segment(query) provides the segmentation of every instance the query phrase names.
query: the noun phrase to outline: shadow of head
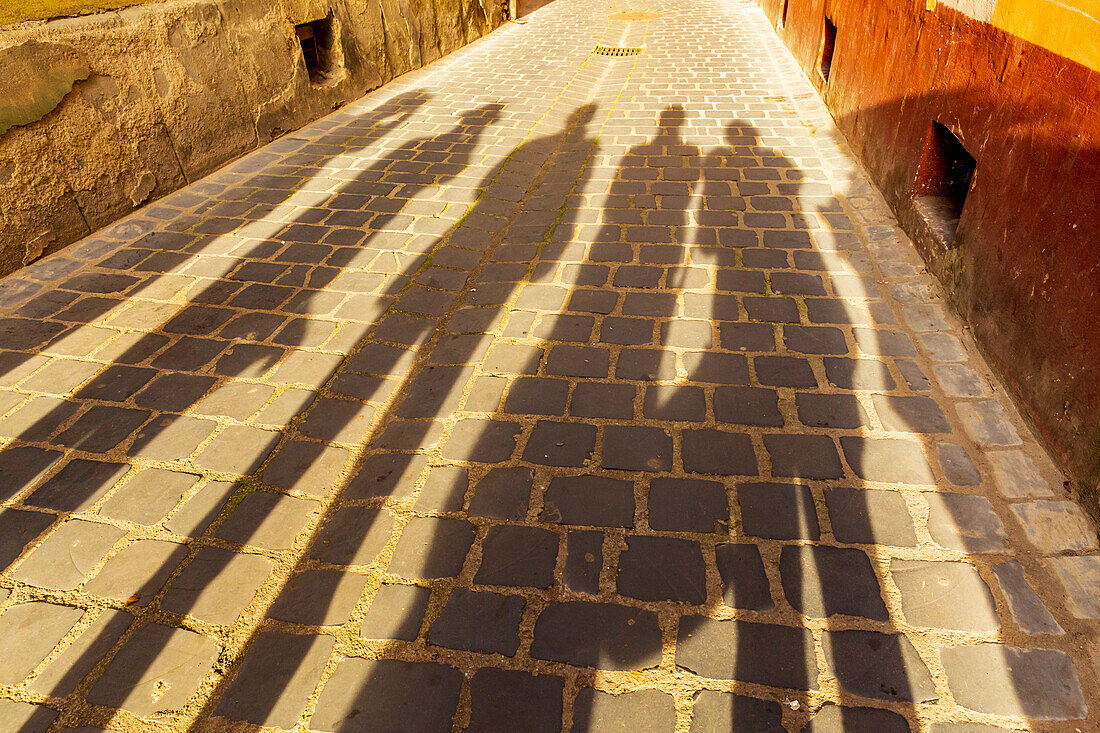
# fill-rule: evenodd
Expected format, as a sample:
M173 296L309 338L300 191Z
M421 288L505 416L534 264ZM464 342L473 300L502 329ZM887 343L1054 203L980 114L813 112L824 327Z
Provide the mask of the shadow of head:
M590 102L578 108L571 113L566 124L566 130L576 130L583 134L594 118L598 105Z
M486 103L472 109L461 112L458 116L458 121L455 126L461 128L483 128L493 124L501 118L505 107L500 103Z
M743 145L755 145L759 144L761 134L759 129L753 124L747 121L738 119L727 124L724 130L724 138L728 144L732 146Z

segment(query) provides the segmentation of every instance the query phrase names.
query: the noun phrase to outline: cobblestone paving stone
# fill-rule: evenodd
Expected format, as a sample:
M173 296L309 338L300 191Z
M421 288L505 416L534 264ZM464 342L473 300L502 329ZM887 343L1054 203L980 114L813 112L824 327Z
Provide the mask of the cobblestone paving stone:
M1061 478L1018 417L838 135L827 113L757 8L735 0L635 0L628 5L559 0L421 71L403 78L0 283L0 731L447 730L888 731L1100 731L1100 565L1095 528L1065 495ZM646 47L638 56L593 56L596 43ZM633 21L610 17L625 8L653 14Z

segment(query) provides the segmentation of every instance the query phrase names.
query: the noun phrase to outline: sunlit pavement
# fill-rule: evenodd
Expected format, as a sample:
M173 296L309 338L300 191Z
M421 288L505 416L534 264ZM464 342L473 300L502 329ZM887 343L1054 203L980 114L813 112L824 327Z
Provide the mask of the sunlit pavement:
M0 568L0 731L107 730L532 731L1093 731L1100 728L1100 568L1095 530L1064 494L1061 477L1024 426L837 134L820 102L753 5L713 0L555 3L55 255L0 282ZM642 48L638 55L594 56L596 44ZM615 19L623 9L653 14L649 19Z

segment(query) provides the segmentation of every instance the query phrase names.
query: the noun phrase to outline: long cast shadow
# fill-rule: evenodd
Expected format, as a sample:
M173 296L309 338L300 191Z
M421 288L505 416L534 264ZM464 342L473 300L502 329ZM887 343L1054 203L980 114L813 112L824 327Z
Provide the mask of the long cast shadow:
M786 716L787 724L818 730L908 730L918 704L937 699L926 665L888 613L866 546L916 544L887 517L906 510L901 494L866 489L860 481L929 484L932 469L884 470L881 450L861 436L869 421L853 391L893 390L902 379L917 393L923 380L907 353L864 334L859 349L882 359L853 359L839 327L893 325L893 317L870 301L864 310L828 296L825 261L844 262L865 279L870 268L828 188L806 180L796 164L762 145L752 125L733 123L728 146L703 156L678 133L682 111L665 110L655 139L628 152L609 192L607 213L619 202L621 223L595 228L583 256L574 235L584 212L568 210L558 228L505 234L504 248L541 254L526 272L527 280L548 276L561 264L573 267L568 311L504 331L537 337L549 352L494 368L510 382L461 420L442 456L463 466L445 479L429 476L415 512L459 517L412 517L389 569L395 580L428 580L430 591L377 591L374 602L400 616L388 623L413 645L384 653L383 661L346 660L326 686L313 725L326 730L359 730L368 714L379 727L428 696L408 724L417 729L449 726L461 675L417 673L419 652L433 647L513 658L520 650L519 627L534 630L528 653L536 660L616 670L647 668L660 660L660 637L629 631L636 624L656 631L659 619L636 603L662 603L679 615L677 663L706 677L737 682L746 694L702 693L694 708L697 729L784 730L784 710L774 690L814 690L820 671L809 626L822 629L828 670L840 680L839 704ZM486 668L471 676L472 730L499 729L502 724L555 731L567 706L575 729L607 727L616 707L584 670L566 679ZM407 393L385 420L439 418L461 406L454 396L463 377L438 379L429 365L420 373L431 386ZM740 529L713 541L724 601L700 596L699 522ZM693 425L708 384L717 425L762 427L762 451L748 464L741 433ZM725 265L716 297L691 298L692 267L682 267L686 251L692 262ZM891 433L947 432L907 418L902 403L875 405ZM264 671L262 656L247 660L222 712L248 698ZM617 412L611 389L574 412L580 388L627 386L607 381L613 375L629 385L631 410ZM561 587L549 576L519 581L520 565L554 559L564 546ZM716 223L711 241L702 229L664 238L684 225L695 189L701 202L698 219ZM688 321L719 321L718 337L725 354L702 351L712 345ZM651 155L677 171L676 180L645 184ZM638 488L646 494L650 527L636 526L632 507ZM387 476L420 474L408 456L386 462ZM545 288L527 306L552 313L561 303ZM869 281L855 287L833 283L834 294L868 299ZM438 364L476 361L475 351L451 348ZM713 513L716 490L733 494L733 514ZM408 451L427 445L425 425L404 434ZM517 284L490 289L489 302L507 303ZM516 587L549 589L527 601L506 591ZM773 481L744 480L763 469L766 455ZM749 387L750 361L728 358L747 351L759 386ZM772 390L793 390L785 413ZM683 475L674 466L673 437L679 437ZM621 424L639 412L656 427ZM600 467L587 465L595 445L603 446ZM604 366L594 346L617 350ZM560 377L584 378L571 394ZM799 296L807 302L809 325L796 307ZM908 447L889 445L903 464ZM818 543L827 525L835 542ZM504 712L500 700L524 701ZM563 527L552 539L545 525ZM282 685L264 688L277 699ZM478 657L458 657L476 668Z
M418 357L423 369L412 372L388 410L376 418L377 433L367 439L368 451L352 471L353 479L321 520L311 552L303 556L274 607L277 618L293 623L322 624L335 598L318 592L309 580L327 573L335 584L347 565L370 563L393 526L378 504L404 499L424 465L424 457L414 453L428 443L436 420L445 417L461 393L486 339L482 333L494 325L519 282L489 276L490 283L474 279L476 296L470 300L474 307L461 310L442 326L432 321L403 331L402 337L409 343L427 343L439 350L422 349L428 358ZM301 712L281 710L280 701L290 680L302 668L317 664L315 645L306 642L290 643L279 633L260 633L254 637L238 674L210 698L207 713L263 724L287 725ZM576 110L565 120L562 132L527 140L485 177L488 191L494 183L518 191L512 211L493 235L459 225L438 240L478 248L478 259L513 245L509 237L524 227L510 227L511 221L524 214L524 202L556 184L555 156L568 144L591 144L583 138L595 108L591 105ZM407 350L375 342L367 345L347 365L347 370L379 375L392 374L396 363L408 357ZM473 207L468 221L500 216L501 199L485 196ZM319 427L315 437L334 439L343 426L336 423ZM426 568L442 568L453 564L453 560L427 561ZM405 724L416 728L416 711L410 710ZM409 623L394 618L394 628L406 628ZM270 659L279 658L278 668L273 672ZM402 687L401 682L387 679L384 684ZM455 535L442 527L444 539Z
M595 144L584 132L591 110L581 110L567 123L566 132L526 143L486 178L486 183L518 180L525 193L510 217L513 226L502 232L503 239L481 245L502 254L487 283L478 278L474 304L489 312L468 315L483 331L502 315L521 283L562 263L575 266L568 314L543 319L536 334L555 349L568 344L596 344L616 351L616 373L603 375L634 383L630 388L643 418L658 422L657 429L682 441L721 440L714 431L681 424L698 422L699 384L716 385L710 398L719 423L786 428L776 435L808 439L762 441L771 458L773 482L720 478L718 485L736 494L734 516L711 517L714 465L682 473L711 474L711 480L689 480L690 476L653 476L653 473L681 473L672 469L672 444L639 426L624 450L608 455L620 436L629 435L615 423L635 416L613 411L612 389L594 400L608 411L597 415L574 412L578 391L566 395L571 415L594 421L594 429L556 434L554 425L585 425L550 419L560 412L531 412L555 392L557 377L585 377L552 367L553 353L542 363L521 358L505 372L531 375L514 379L501 408L497 405L476 410L490 417L462 428L468 433L444 458L476 464L472 473L485 482L494 471L519 471L504 477L513 489L530 481L524 511L514 516L497 507L482 515L476 534L449 529L457 525L422 525L428 547L418 557L402 559L400 544L394 563L405 563L399 576L440 578L463 575L458 581L436 582L425 629L416 615L395 626L415 629L425 641L474 652L504 652L510 649L459 646L445 627L456 620L498 608L500 594L468 586L504 588L510 584L463 572L463 557L475 539L485 565L485 551L516 557L538 555L545 535L506 532L500 519L522 520L541 500L542 515L527 523L579 527L564 530L566 576L559 601L552 592L543 607L527 611L539 646L539 624L569 604L631 608L625 597L645 602L668 601L678 614L680 642L688 648L708 639L723 660L694 654L692 664L715 665L705 676L788 689L811 687L816 682L813 639L799 627L799 617L782 608L773 614L775 602L760 579L776 578L793 612L831 620L837 614L888 623L876 580L862 549L799 544L800 539L814 542L821 536L814 501L808 486L838 497L848 515L844 530L851 543L875 545L877 511L865 502L864 494L833 483L844 481L837 449L825 450L805 428L786 423L765 389L747 387L748 361L713 357L713 351L682 359L687 381L676 378L677 357L671 349L695 342L691 331L675 321L719 321L718 336L724 351L760 352L751 359L759 382L765 370L774 376L763 384L803 390L821 386L809 380L802 356L765 354L779 332L789 351L821 355L829 349L830 333L805 333L790 312L790 295L824 295L799 289L814 286L812 278L764 277L791 267L814 270L809 236L768 234L768 222L790 215L797 231L812 227L799 213L788 208L790 197L814 187L799 182L798 166L760 146L756 130L735 122L729 128L729 147L702 154L684 141L679 130L683 113L677 109L663 112L658 136L627 153L608 195L606 212L617 211L621 224L594 230L593 243L582 257L573 244L582 214L569 196L584 189L588 168L580 152ZM457 408L456 393L470 376L484 340L460 328L450 334L471 339L432 343L447 356L434 360L434 351L404 387L404 393L377 424L393 431L374 440L391 451L371 454L359 469L343 503L324 519L320 537L338 537L341 550L321 547L299 565L295 579L321 567L345 565L370 541L380 519L373 509L382 494L395 498L420 469L415 452L427 443L434 420ZM853 730L904 725L890 713L859 707L861 698L907 704L922 701L927 688L919 681L912 685L907 670L918 664L899 635L843 628L829 633L825 648L851 704L823 712L821 724ZM591 520L602 510L576 501L559 472L548 468L589 442L603 444L603 478L625 482L650 480L647 494L651 532L626 521L611 525ZM714 622L698 614L722 607L696 599L699 564L689 561L668 574L659 556L690 550L700 533L682 528L701 517L738 524L744 535L790 543L771 547L763 556L756 545L769 542L715 542L726 606L746 612L737 621ZM247 656L216 713L264 723L276 710L285 685L266 667L263 655ZM660 646L636 636L626 642L614 633L566 641L565 647L543 644L531 655L552 661L576 662L582 644L595 665L624 670L649 665ZM736 729L782 730L778 703L741 696L696 703L696 717ZM380 712L379 689L401 690L399 668L373 668L352 685L348 709ZM358 351L345 365L348 371L391 377L406 354L383 348ZM884 381L877 367L845 363L838 351L826 378L838 389ZM690 265L707 262L729 266L719 295L689 298L694 276ZM311 593L309 615L283 619L312 625L335 600L331 587L289 583L283 597ZM864 417L854 400L833 400L822 419L804 426L858 429ZM572 704L575 730L601 724L603 693L578 694ZM684 163L676 181L647 183L635 176L650 167L648 156L679 156ZM679 524L654 527L654 506L690 506L696 516ZM564 198L549 227L525 204L540 196ZM492 727L490 697L478 693L482 688L475 673L474 726ZM374 181L395 161L405 160L419 145L409 143L361 176L360 182ZM456 226L425 251L436 251L442 243L466 241L469 245L485 235ZM466 490L460 482L430 500L440 507L462 507ZM714 223L714 241L707 241L702 228L684 233L695 193L700 207L695 212L699 223ZM411 344L431 341L436 335L430 324L409 327L404 334ZM320 425L310 437L333 440L345 425L339 419ZM624 559L646 576L647 591L624 581ZM544 414L528 433L511 432L516 415ZM310 648L293 649L280 662L292 675ZM522 280L508 279L525 252L536 258ZM607 557L594 585L587 555ZM531 694L529 678L513 675L512 689ZM860 450L844 451L858 476L867 468L860 466ZM753 298L753 309L743 323L736 301ZM475 206L473 215L497 216L499 203L488 200L478 203L495 209L482 211ZM615 306L591 301L593 292L614 293ZM674 239L641 243L664 226ZM509 466L518 439L525 447L519 462L530 465ZM874 664L892 674L866 675L871 647ZM850 326L842 309L822 322ZM332 719L330 727L358 728L363 723ZM753 216L751 225L729 226L733 217ZM482 487L478 482L467 513L473 515ZM537 710L543 723L555 721L552 709ZM540 687L534 697L553 696L555 687ZM631 298L655 288L659 297ZM562 689L558 690L557 720L560 724ZM600 500L613 500L607 483ZM800 338L808 351L790 348ZM300 465L302 473L313 463L309 456ZM592 380L582 385L619 385ZM546 491L532 489L543 479ZM287 600L280 608L301 606ZM420 268L405 272L410 280ZM724 475L744 476L742 469Z
M567 266L574 278L567 313L548 315L511 333L535 334L550 352L496 369L512 376L509 387L472 409L488 418L466 418L456 446L442 455L463 464L475 488L469 498L465 479L426 483L420 501L476 520L413 518L398 546L389 572L432 587L383 605L404 617L387 625L415 644L380 662L346 661L327 685L312 726L325 730L382 729L400 713L411 730L446 729L458 694L458 676L417 672L416 641L477 654L517 654L519 625L534 626L532 658L624 671L651 666L660 658L660 636L630 632L635 625L656 629L658 619L635 602L665 602L679 614L679 638L704 676L795 690L814 689L818 677L813 641L798 614L821 618L844 614L888 622L868 556L856 549L803 547L795 542L818 539L818 519L806 483L841 477L813 470L814 460L772 474L806 482L762 484L732 477L757 472L726 440L735 434L680 425L654 428L621 424L635 415L640 382L642 418L659 422L701 421L702 384L715 384L713 400L723 423L781 427L784 419L762 389L748 387L748 361L735 352L774 350L774 325L738 322L737 293L759 293L761 314L791 303L766 285L762 268L786 269L809 236L761 242L752 230L727 225L749 196L761 218L787 211L768 183L745 180L770 169L785 182L797 166L760 148L751 125L730 125L730 148L712 151L705 159L680 136L683 110L664 111L658 136L628 151L609 191L605 221L622 221L589 231L590 247L576 245L575 213L542 235L552 241L526 270L526 279ZM585 671L568 682L553 676L484 669L471 677L472 730L559 730L565 690L570 691L574 731L608 726L606 696L587 688ZM902 704L912 699L900 640L890 634L869 633L889 686L866 687L864 650L843 642L826 643L843 686L854 690L856 705L835 708L842 730L858 730L876 722L887 729L908 724L894 713L858 707L858 695ZM783 730L780 704L750 697L705 693L696 713L700 729ZM701 615L715 609L699 591L703 564L698 542L708 520L725 588L725 603L748 620L716 622ZM685 315L707 324L720 319L722 345L735 353L688 352L688 380L676 380L676 349L692 343L707 350L710 337L677 332ZM690 264L726 264L728 296L686 298L700 274ZM717 219L714 241L682 241L689 208L698 176L703 219ZM685 163L675 181L639 182L649 157L678 156ZM246 663L226 701L242 706L260 685L262 662ZM673 471L671 432L703 447L680 477L652 475ZM756 541L724 542L713 531L730 531L727 491L735 491L742 507L741 530ZM438 416L454 407L438 400L426 410L412 392L387 418L412 414ZM649 529L635 525L633 481L648 481ZM802 359L778 356L779 387L806 378ZM870 520L857 492L847 498L853 532ZM791 610L775 610L766 576L777 576ZM531 609L507 590L548 588ZM565 547L562 583L531 565L553 570L560 545ZM616 358L589 370L599 348L616 349ZM603 446L601 467L585 465L598 440ZM565 377L587 377L568 395ZM474 544L481 552L479 565L465 559ZM277 683L263 689L276 698L285 687ZM400 594L385 584L375 598ZM617 554L620 565L612 582L608 573ZM587 422L562 422L568 402L570 415ZM841 408L838 419L850 420L855 410ZM868 524L860 541L876 541ZM555 618L574 621L554 631ZM654 242L629 241L648 232ZM561 528L553 538L544 525ZM586 400L580 390L600 392ZM762 559L758 544L771 547Z
M218 280L197 295L169 324L183 319L198 326L173 345L195 340L176 353L161 352L162 367L212 371L212 376L196 378L199 390L187 390L192 385L175 383L157 390L157 380L171 381L180 374L159 375L157 369L121 366L146 360L168 341L161 334L151 334L132 345L112 364L73 396L83 398L122 402L133 395L153 394L146 402L138 402L143 408L172 410L174 414L160 412L154 428L140 432L128 451L137 452L162 432L171 428L178 416L210 393L210 388L236 376L255 376L268 370L284 353L283 349L248 343L264 341L276 328L251 322L234 329L234 320L189 316L189 312L217 310L199 304L226 301L237 306L277 311L304 283L298 261L324 248L294 240L308 238L318 229L308 216L282 227L281 240L264 242L251 249L232 266L227 280ZM358 201L333 201L340 214L362 216L372 233L351 247L326 247L336 264L369 250L373 238L380 235L392 218L400 215L403 201L413 200L426 185L444 182L464 169L482 131L498 119L499 106L489 105L459 114L455 127L440 134L408 141L381 158L341 188L340 197ZM93 470L65 480L62 493L47 492L37 499L33 493L27 502L59 511L73 511L111 487L119 473L112 471L107 477ZM397 129L426 99L418 92L393 99L365 121L372 136L383 137ZM112 449L100 440L102 414L93 419L79 420L57 442L65 448L98 452ZM11 465L24 464L9 489L18 489L23 478L42 472L60 458L57 452L15 447L7 451ZM74 413L78 407L64 402L40 418L19 437L20 442L50 442L47 435ZM391 303L423 269L432 245L423 252L408 251L409 270L389 279L379 297ZM291 323L290 311L308 315L333 275L331 266L320 277L308 280L314 294L272 320ZM106 637L90 645L87 658L78 659L71 668L82 675L93 665L104 643L110 644L122 630L113 624ZM144 659L131 659L126 679L137 682L160 650L148 649ZM81 311L81 317L90 321L106 312L113 303L99 300ZM151 254L141 249L137 258L128 249L110 258L107 268L120 266L119 256L132 258L135 268ZM210 350L194 344L215 333L224 337L231 328L236 341L220 341ZM209 565L207 578L215 578L232 556L221 553ZM292 352L303 334L290 330L280 343ZM169 575L180 559L174 557L150 575L155 578ZM272 269L261 269L257 277L243 271L274 255ZM199 535L222 509L220 502L199 523ZM301 153L308 165L321 167L327 159ZM70 690L77 681L67 677L57 684L58 692ZM410 159L425 158L418 171L408 172ZM262 211L252 213L261 220L277 203L271 200ZM293 286L270 274L274 271L291 276ZM252 533L245 527L238 540L246 544ZM336 146L346 142L343 131L333 135ZM265 455L252 456L251 467L259 466ZM186 356L196 352L202 356L186 365ZM226 346L230 347L212 367L207 367ZM74 459L83 468L100 464ZM287 189L277 196L289 199L294 189ZM386 198L400 187L400 198ZM123 437L138 426L124 426ZM23 531L24 544L34 538ZM373 325L361 316L366 331ZM38 305L33 300L26 308L32 310ZM185 606L174 611L185 613L190 609ZM288 257L280 263L279 250ZM394 166L407 166L394 174ZM382 243L375 254L387 248ZM346 233L349 221L342 221Z

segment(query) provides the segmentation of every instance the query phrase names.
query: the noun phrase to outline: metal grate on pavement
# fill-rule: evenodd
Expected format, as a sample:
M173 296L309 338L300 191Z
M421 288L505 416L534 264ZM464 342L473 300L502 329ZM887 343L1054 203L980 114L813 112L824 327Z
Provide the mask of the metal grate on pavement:
M619 57L620 56L631 56L640 54L644 51L644 47L629 47L607 46L597 44L593 52L595 55Z

